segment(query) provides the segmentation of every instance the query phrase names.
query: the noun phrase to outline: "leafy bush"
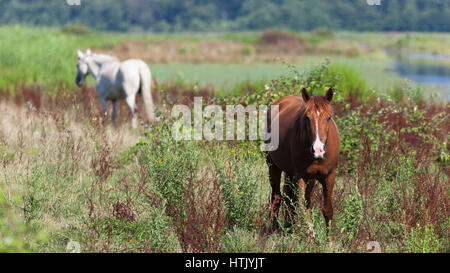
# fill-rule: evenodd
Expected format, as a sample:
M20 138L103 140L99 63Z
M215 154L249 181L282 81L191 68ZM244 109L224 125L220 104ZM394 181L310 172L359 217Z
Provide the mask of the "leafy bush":
M319 28L312 30L311 33L316 36L323 38L334 38L335 36L334 32L331 30L327 28Z
M366 85L365 81L361 77L360 73L349 67L344 65L336 64L329 65L324 73L324 81L329 82L331 86L342 92L342 96L347 100L352 99L356 100L360 102L367 102L371 95Z
M81 25L67 25L62 28L61 29L62 32L66 34L83 35L88 35L93 33L95 31L89 27Z
M228 212L227 216L228 226L233 227L248 228L255 227L259 224L252 221L257 216L259 212L255 206L258 200L257 189L258 191L258 182L262 179L260 170L264 167L264 160L261 156L258 145L254 143L240 143L239 145L225 146L225 149L214 148L211 155L212 163L218 175L219 182L222 186L225 204Z
M7 252L26 252L39 251L38 247L47 241L48 235L44 232L36 225L26 223L22 217L16 212L14 208L6 199L7 193L0 189L0 252L4 253Z
M423 228L418 224L412 228L409 235L406 239L406 251L416 253L431 253L442 252L446 246L444 242L443 238L441 238L434 232L434 228L433 224L426 224Z
M227 104L233 104L240 103L246 105L256 104L259 105L268 105L285 96L301 96L301 91L305 86L312 95L323 96L331 86L334 91L333 101L341 105L344 101L351 101L360 102L367 101L370 96L365 83L360 74L347 66L339 65L331 65L327 58L322 64L310 70L303 73L299 72L297 67L288 63L283 63L289 68L289 74L280 76L265 84L264 88L251 89L248 93L233 97L221 98L217 101Z
M350 241L355 238L359 230L363 216L363 205L361 196L359 193L357 187L351 192L349 193L347 198L344 201L344 205L341 216L342 220L340 224L341 224L341 228L340 232L345 234L348 236L348 240Z
M219 241L226 223L226 213L222 196L222 186L218 181L214 170L206 169L200 165L202 158L200 154L203 150L195 141L174 141L171 135L170 121L168 124L150 131L146 133L147 138L132 148L131 155L138 155L148 174L148 182L151 186L152 194L158 199L163 201L166 207L166 215L170 217L178 236L183 251L212 252L217 252L220 246Z
M141 159L147 166L148 178L156 194L169 201L171 206L177 207L183 204L183 186L186 182L195 178L198 171L199 152L196 147L193 141L176 141L172 138L169 124L164 126L154 128L146 134L147 139L141 141L132 149L138 149L141 153Z

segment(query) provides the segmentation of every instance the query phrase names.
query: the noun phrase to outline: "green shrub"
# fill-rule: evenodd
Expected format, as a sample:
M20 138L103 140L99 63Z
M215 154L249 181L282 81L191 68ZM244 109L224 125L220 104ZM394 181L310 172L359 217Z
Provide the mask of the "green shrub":
M255 104L263 104L268 105L285 96L301 96L301 92L302 88L306 87L312 96L316 95L323 96L330 87L334 90L333 102L342 103L350 98L355 101L363 102L369 98L371 93L367 90L365 82L359 73L349 67L342 65L330 65L329 60L325 59L323 63L306 72L301 73L297 67L288 63L284 63L289 70L289 74L280 76L265 84L263 88L256 85L255 89L250 89L248 93L237 97L220 98L219 101L229 104L241 103L246 105Z
M14 208L6 199L7 193L0 189L0 252L26 252L39 251L38 246L45 243L48 237L46 233L42 231L38 226L28 223L16 212Z
M330 38L330 39L335 37L335 35L333 31L327 28L318 28L313 30L312 29L311 33L316 36L323 38Z
M423 227L418 224L412 228L410 233L406 238L406 251L416 253L431 253L442 252L446 246L444 240L434 233L434 228L433 224L428 223Z
M254 46L253 46L249 44L244 44L242 50L241 49L241 54L245 56L250 56L250 57L254 55L255 54L255 50Z
M218 176L219 182L222 186L227 214L228 225L231 227L235 226L245 228L255 227L257 223L252 222L259 212L256 206L258 199L257 191L261 182L265 175L262 171L266 160L260 154L259 147L256 143L248 142L243 142L238 145L227 146L223 149L215 148L210 157Z
M95 31L89 27L81 25L67 25L62 28L61 29L62 33L69 34L80 35L78 36L84 35L88 35L93 33Z
M229 253L245 253L258 252L259 250L258 242L257 237L253 232L246 229L238 228L235 227L227 232L224 236L222 240L223 241L222 252Z
M73 234L81 241L81 252L127 252L132 251L160 253L173 252L178 252L180 249L178 239L174 230L171 218L165 214L166 207L164 203L156 205L152 204L146 204L146 212L135 219L122 218L116 215L110 215L98 218L92 217L85 219L87 229L93 232L85 232L81 230Z
M345 65L339 64L330 64L327 68L324 74L323 79L324 82L329 82L331 86L341 91L341 95L342 95L344 99L349 99L350 95L354 99L361 102L366 102L370 95L367 86L360 73L349 67Z
M344 206L340 216L341 219L340 224L341 228L340 232L345 234L350 242L355 238L359 231L362 219L363 219L363 207L362 198L359 192L357 186L344 198Z

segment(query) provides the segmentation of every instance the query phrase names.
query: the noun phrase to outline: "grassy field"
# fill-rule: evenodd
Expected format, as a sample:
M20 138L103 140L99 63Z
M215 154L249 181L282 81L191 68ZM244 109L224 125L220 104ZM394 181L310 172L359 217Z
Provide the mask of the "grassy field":
M359 71L371 87L378 89L386 89L398 82L398 77L391 69L390 58L384 50L408 50L408 52L435 53L449 56L448 47L450 38L448 34L435 34L413 33L409 34L328 32L324 31L315 33L280 34L276 32L263 39L260 33L184 34L140 34L96 33L91 30L78 27L68 27L61 30L52 28L33 28L22 26L2 26L0 30L1 43L0 48L0 89L22 82L28 84L36 82L48 92L69 91L74 89L76 50L90 48L95 52L110 53L122 59L129 58L142 58L150 65L155 79L164 81L176 77L190 82L197 81L201 84L228 85L228 89L243 81L268 80L287 71L283 61L300 66L299 70L306 70L323 62L326 57L330 57L333 63L343 64ZM93 80L89 79L88 83L93 86Z
M211 34L205 38L187 34L149 37L144 34L91 33L87 30L81 30L34 29L22 27L2 27L0 34L0 68L0 252L65 252L70 241L80 242L81 252L365 252L368 241L379 241L382 252L449 252L449 154L448 139L450 106L448 102L435 100L414 86L400 82L388 71L383 71L388 57L379 50L388 42L380 38L390 34L374 33L369 34L337 33L339 39L356 40L359 34L375 50L351 57L347 47L324 60L323 50L336 39L320 33L301 33L294 36L305 41L305 55L299 59L288 52L274 52L272 48L260 49L258 34ZM334 103L335 121L341 133L341 151L334 197L334 245L329 244L322 212L322 189L318 185L313 195L312 219L317 239L308 236L303 205L297 204L298 211L293 226L284 227L287 215L281 212L279 233L267 234L261 231L267 226L271 192L264 155L255 141L175 141L171 136L173 105L183 103L191 106L194 96L203 96L204 100L221 105L232 104L257 105L270 103L282 96L296 95L306 85L313 94L321 96L330 85L335 89ZM165 42L169 40L196 42L224 40L255 48L242 51L233 44L216 56L217 44L209 44L208 51L218 61L208 63L180 62L151 64L154 76L153 94L161 122L153 127L142 123L138 130L131 130L126 105L120 104L119 125L115 127L101 115L92 82L80 89L74 87L76 48L87 48L131 54L141 51L144 44L137 43L137 49L122 47L132 41ZM293 66L284 65L278 60L260 60L279 54L288 62L298 60ZM187 58L184 49L177 49L174 60ZM439 49L439 43L426 43L429 50ZM447 39L447 34L435 38Z
M202 85L210 83L224 90L232 90L234 85L247 81L251 82L260 81L268 82L274 77L286 74L290 71L286 65L280 61L276 63L231 64L202 63L200 64L186 63L174 64L155 64L151 65L154 76L158 81L178 80L189 81L195 81ZM362 59L357 59L342 57L331 58L331 63L336 65L349 67L360 72L369 86L381 92L395 85L401 81L394 71L387 71L389 68L389 63L384 60ZM325 56L306 56L301 64L296 64L297 70L303 72L309 70L325 61L329 57Z

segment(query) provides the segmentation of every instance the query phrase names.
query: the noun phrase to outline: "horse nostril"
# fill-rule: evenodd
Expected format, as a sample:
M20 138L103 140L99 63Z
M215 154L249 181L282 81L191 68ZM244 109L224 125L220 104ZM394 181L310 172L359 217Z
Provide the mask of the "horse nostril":
M315 152L313 146L311 146L310 149L311 153L314 154Z

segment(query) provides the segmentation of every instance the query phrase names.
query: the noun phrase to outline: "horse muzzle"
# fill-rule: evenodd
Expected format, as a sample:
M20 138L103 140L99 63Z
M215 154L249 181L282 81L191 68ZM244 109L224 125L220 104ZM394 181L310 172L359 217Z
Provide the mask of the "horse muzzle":
M84 80L82 79L76 79L75 82L78 87L82 87L84 82Z
M75 82L78 87L82 87L82 86L84 82L84 77L83 77L79 74L77 74L75 81Z
M324 159L325 154L326 150L326 146L324 145L319 146L315 145L313 146L311 146L311 152L314 160L316 160L320 161Z

